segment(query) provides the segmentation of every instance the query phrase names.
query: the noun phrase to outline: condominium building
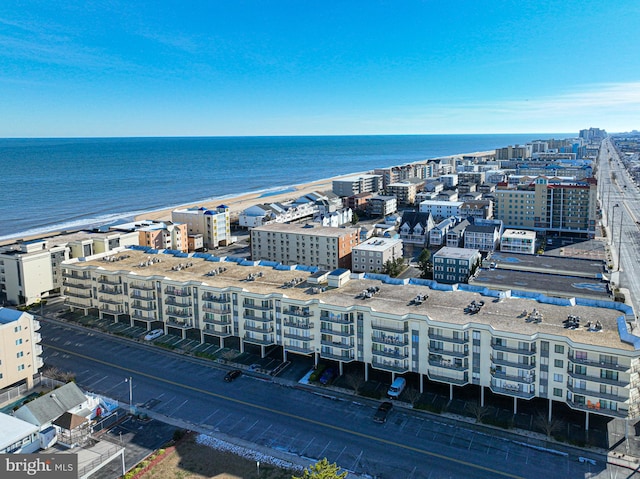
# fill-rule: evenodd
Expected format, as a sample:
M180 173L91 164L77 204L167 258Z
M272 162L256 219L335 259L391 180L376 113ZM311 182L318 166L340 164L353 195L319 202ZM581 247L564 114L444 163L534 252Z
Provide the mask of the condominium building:
M271 224L251 229L251 252L253 260L262 260L275 261L287 265L293 265L297 264L320 267L320 269L331 270L337 268L351 268L351 249L359 243L359 230L355 228L344 228L326 227L313 224L300 225L296 224Z
M185 252L189 251L188 233L186 224L180 224L169 222L160 222L138 229L139 246L148 246L155 249L170 249Z
M597 204L597 181L593 178L588 178L582 181L574 181L563 179L551 179L542 176L536 178L533 182L513 188L500 185L494 194L494 217L503 221L505 225L514 228L522 228L579 234L591 237L595 235Z
M414 204L416 195L419 186L415 183L409 182L400 182L398 183L392 183L386 186L386 194L389 196L395 196L397 200L398 205L403 205L405 206Z
M89 256L110 251L118 247L138 244L138 233L118 232L111 231L106 233L79 231L30 241L18 241L0 248L0 303L4 302L12 305L31 304L58 293L62 286L61 263L67 258Z
M447 201L427 200L420 203L419 207L419 211L425 213L430 213L436 221L437 221L454 216L459 216L459 209L465 203L460 201Z
M510 229L506 229L501 237L500 246L500 250L503 252L533 254L535 253L536 234L535 231Z
M220 205L215 210L211 210L204 207L193 207L191 208L172 210L172 221L175 223L183 223L187 225L188 235L202 234L205 247L211 249L221 246L226 246L233 242L230 229L230 219L229 210L226 205Z
M367 192L376 193L382 189L382 176L369 174L363 174L365 175L352 176L350 177L333 180L332 185L332 189L333 193L341 197L349 197L359 193Z
M523 159L530 158L532 154L532 145L528 144L529 145L516 145L514 146L510 145L506 147L496 149L495 153L495 157L497 161L516 159Z
M481 256L478 250L446 246L439 249L433 256L433 279L438 282L447 284L466 283L471 275L474 269L480 262Z
M341 374L344 363L361 364L367 378L371 368L394 376L411 375L418 383L421 391L431 383L448 384L452 399L459 388L474 385L482 406L496 395L512 398L515 412L523 399L546 398L554 415L561 406L583 412L587 428L590 414L635 419L639 412L640 339L629 332L626 319L634 320L632 308L620 303L569 298L547 298L541 295L538 301L506 292L483 289L485 296L472 292L472 286L462 285L430 289L426 280L410 279L396 286L339 272L340 281L334 281L331 287L324 287L321 278L303 269L258 266L253 263L213 262L208 254L192 254L185 269L183 257L130 250L118 262L95 259L65 262L65 276L74 282L66 292L69 306L110 319L191 337L244 351L282 353L283 360L292 354L307 355L317 361L332 362ZM362 299L362 292L371 288L376 292ZM98 291L103 286L111 288L108 293ZM110 302L101 301L101 295L109 296ZM209 274L217 265L219 274Z
M368 240L352 248L352 266L351 270L355 272L381 272L386 262L395 260L403 257L403 245L401 240L392 238L376 237Z
M39 343L41 339L40 333L36 332L40 329L40 324L31 314L7 308L0 307L0 390L9 386L25 382L28 390L33 387L33 377L43 365L42 354L42 348Z

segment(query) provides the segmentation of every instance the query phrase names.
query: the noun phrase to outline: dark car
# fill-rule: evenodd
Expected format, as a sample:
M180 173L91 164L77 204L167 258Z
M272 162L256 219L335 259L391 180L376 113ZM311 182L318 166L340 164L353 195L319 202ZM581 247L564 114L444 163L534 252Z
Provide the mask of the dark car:
M224 377L224 381L229 382L230 382L237 378L242 374L242 370L232 370L227 373Z
M319 380L320 383L324 385L328 384L334 377L335 373L333 369L331 368L327 368L322 374Z
M390 402L386 401L381 404L380 405L377 410L373 417L374 422L379 423L386 423L387 417L394 405Z

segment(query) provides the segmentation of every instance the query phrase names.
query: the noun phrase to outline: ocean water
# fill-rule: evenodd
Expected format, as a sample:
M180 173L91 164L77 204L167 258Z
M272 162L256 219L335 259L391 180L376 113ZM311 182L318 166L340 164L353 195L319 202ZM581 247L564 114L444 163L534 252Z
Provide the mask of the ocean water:
M573 136L565 134L511 134L507 135L428 135L382 136L262 137L121 138L35 139L0 139L0 240L52 231L99 225L133 217L143 212L214 199L222 200L246 192L260 192L265 196L309 181L448 155L488 150L541 138Z

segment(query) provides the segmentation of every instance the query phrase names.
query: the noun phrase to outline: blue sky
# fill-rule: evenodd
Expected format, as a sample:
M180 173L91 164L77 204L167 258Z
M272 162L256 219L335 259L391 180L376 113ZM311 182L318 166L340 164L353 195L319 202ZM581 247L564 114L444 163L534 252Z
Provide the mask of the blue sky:
M25 1L3 0L0 4L0 137L289 135L573 132L591 126L619 132L640 128L640 3L636 0L597 1L585 0L542 0L304 1L227 0L223 1Z

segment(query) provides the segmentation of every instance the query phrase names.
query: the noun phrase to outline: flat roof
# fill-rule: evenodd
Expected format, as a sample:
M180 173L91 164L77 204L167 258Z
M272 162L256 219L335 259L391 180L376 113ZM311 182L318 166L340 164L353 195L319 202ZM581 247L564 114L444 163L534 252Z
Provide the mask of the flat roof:
M450 258L463 259L468 259L474 256L479 254L479 250L466 248L448 247L445 246L439 249L433 256Z
M358 245L353 247L352 250L375 251L384 251L390 247L398 243L402 242L400 239L394 238L374 237L376 238L371 238L362 243ZM389 227L393 227L390 224Z
M538 255L498 252L491 253L491 261L496 263L499 269L524 270L545 273L562 274L562 272L570 272L571 275L581 276L600 277L604 272L605 265L604 261L597 259L590 259L555 256L549 255Z
M316 235L336 237L341 237L348 234L355 234L358 230L357 228L341 227L335 227L323 226L318 223L308 223L303 225L299 224L283 223L272 223L266 225L258 226L252 229L252 231L266 231L286 233L292 233L304 235Z
M79 266L101 268L106 271L125 273L129 271L141 277L150 276L159 276L181 282L192 281L220 288L236 287L252 293L281 295L299 301L316 301L340 307L365 307L394 317L409 315L417 319L428 316L431 320L454 325L487 324L501 331L530 335L545 333L566 337L577 342L605 347L633 351L635 347L620 340L616 319L624 316L623 312L610 308L586 306L563 306L538 302L531 299L509 297L498 300L481 294L464 291L438 291L416 284L391 285L368 279L352 279L340 288L328 288L323 292L306 282L312 273L301 270L279 270L246 262L247 267L231 261L215 262L196 257L177 257L166 254L152 255L143 251L129 249L122 254L127 257L115 262L109 262L96 259L75 263ZM589 321L599 320L603 326L602 332L592 333L583 328L572 330L565 329L563 322L569 315L581 316L584 325ZM535 308L544 316L541 323L527 323L521 315L524 310L531 312ZM463 309L474 300L486 303L476 315L467 315ZM372 286L379 286L381 291L368 300L357 299L363 290ZM413 299L419 294L428 295L428 299L420 306L413 305ZM151 257L163 260L144 267L137 266ZM206 273L219 268L226 269L215 276L206 276ZM192 265L178 271L171 269L188 263ZM295 279L296 286L287 288L284 284ZM251 275L255 276L253 280L247 280Z
M533 239L537 236L535 231L516 229L505 229L505 230L502 236L504 238L520 238Z
M0 413L0 449L3 449L8 446L39 430L38 426L32 424L4 413Z

